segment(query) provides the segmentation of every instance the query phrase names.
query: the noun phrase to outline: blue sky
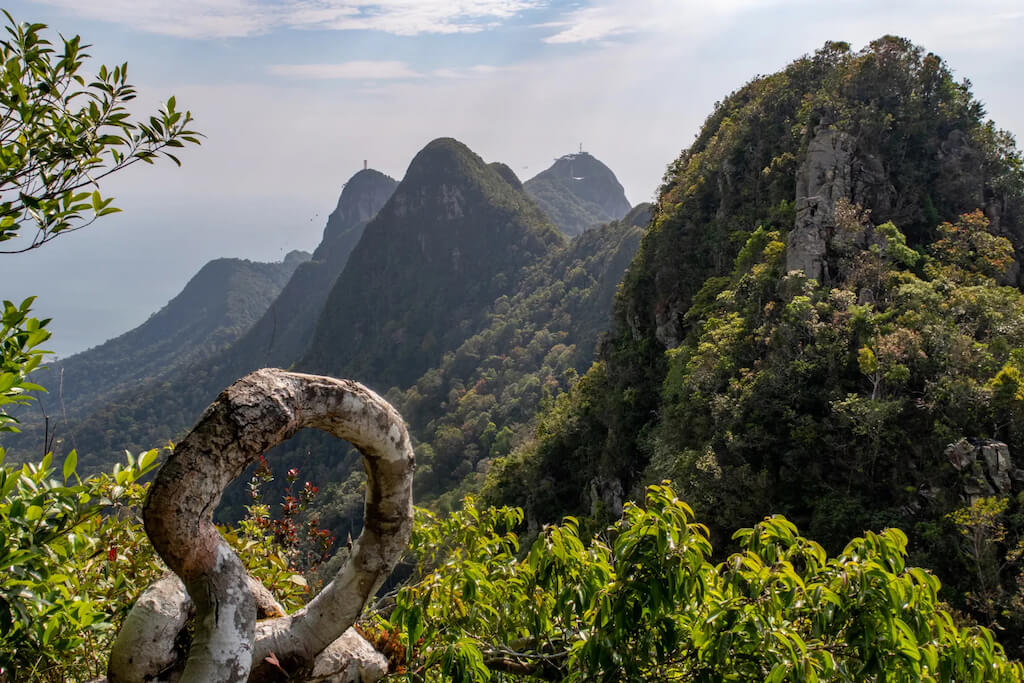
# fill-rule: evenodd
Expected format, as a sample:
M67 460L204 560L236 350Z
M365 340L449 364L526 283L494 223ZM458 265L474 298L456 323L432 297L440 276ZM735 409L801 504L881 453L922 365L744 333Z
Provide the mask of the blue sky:
M996 124L1020 135L1024 130L1023 54L1017 47L1024 24L1024 4L1017 0L932 1L776 0L227 0L24 0L5 5L18 20L40 21L92 44L93 64L129 62L130 80L140 87L139 111L151 109L171 94L194 113L205 144L183 155L184 167L133 168L104 186L125 211L28 255L3 257L3 299L38 294L37 312L54 318L52 349L65 356L133 328L169 300L205 262L220 255L274 261L293 248L313 250L345 180L368 159L371 166L400 179L413 155L433 137L458 137L488 161L505 161L525 180L580 144L615 170L633 203L651 199L665 168L692 139L715 102L757 74L772 72L829 40L846 40L858 47L887 32L903 35L944 57L958 76L968 77Z

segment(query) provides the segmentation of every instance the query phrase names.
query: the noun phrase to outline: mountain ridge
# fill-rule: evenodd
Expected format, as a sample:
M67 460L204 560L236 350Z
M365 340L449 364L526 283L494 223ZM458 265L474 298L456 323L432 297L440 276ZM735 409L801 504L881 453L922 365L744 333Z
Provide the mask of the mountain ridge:
M349 263L329 295L308 352L296 366L303 370L344 376L358 367L365 382L384 388L413 381L435 359L470 335L491 301L515 287L520 269L563 240L530 198L463 144L451 138L437 138L417 153L392 197L369 224ZM432 306L440 306L440 313L430 313Z
M580 152L561 156L547 169L523 183L523 188L566 235L573 237L594 226L623 218L632 208L625 196L623 188L610 168L587 152Z
M45 412L78 415L100 395L140 381L163 378L184 366L204 359L227 347L242 335L265 311L297 268L309 260L311 254L292 250L281 262L264 263L234 258L218 258L207 263L186 283L181 292L139 326L90 349L53 362L48 368L33 375L34 381L51 388L51 394L40 396Z
M96 389L80 411L77 407L67 411L71 424L63 424L63 409L57 429L58 438L63 438L65 449L79 443L84 468L109 461L111 454L126 449L138 451L180 436L202 410L222 389L242 375L266 364L290 365L305 348L323 300L362 233L362 229L397 184L394 180L372 169L359 171L343 188L336 207L328 219L322 239L311 259L307 253L298 263L295 251L286 258L292 269L259 313L251 317L245 329L212 351L170 367L147 382L112 385L90 380ZM28 431L21 437L4 437L12 453L22 452L19 445L30 439L42 442L42 436ZM122 364L130 354L103 352L101 359L108 364ZM52 376L43 386L59 387L59 379Z
M940 60L901 38L886 36L855 52L846 43L830 43L777 73L756 78L717 104L694 142L667 170L651 226L624 278L615 304L614 323L596 363L557 415L551 413L540 437L517 456L517 463L493 479L491 502L523 504L517 495L548 489L548 496L527 495L527 511L536 524L600 510L612 513L653 474L646 472L651 458L704 446L655 439L655 433L671 412L664 396L681 401L670 389L708 327L724 323L717 296L730 292L730 277L757 231L782 234L783 275L796 268L824 287L841 286L849 275L851 253L871 249L864 236L891 221L905 236L907 245L925 252L943 222L958 223L963 213L983 208L988 232L1008 237L1020 259L1024 243L1024 176L1011 138L983 120L983 108ZM840 225L865 223L860 237L850 238ZM691 454L690 467L711 466Z

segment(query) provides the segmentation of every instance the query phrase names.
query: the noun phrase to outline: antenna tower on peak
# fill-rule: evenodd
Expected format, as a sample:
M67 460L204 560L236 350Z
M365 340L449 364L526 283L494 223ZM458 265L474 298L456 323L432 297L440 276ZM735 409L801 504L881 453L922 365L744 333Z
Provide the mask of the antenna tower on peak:
M368 166L368 161L364 159L364 161L363 170L367 170Z

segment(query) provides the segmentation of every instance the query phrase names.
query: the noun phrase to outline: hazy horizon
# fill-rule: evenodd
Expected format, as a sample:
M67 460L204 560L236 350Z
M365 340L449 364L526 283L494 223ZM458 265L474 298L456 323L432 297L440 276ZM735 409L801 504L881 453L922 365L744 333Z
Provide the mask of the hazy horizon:
M7 7L17 20L42 21L63 34L79 34L92 45L90 66L129 62L129 80L139 86L140 111L147 111L171 94L195 115L197 128L207 136L202 147L185 151L182 167L133 168L103 185L125 211L30 254L3 257L10 300L38 294L37 315L54 318L50 349L67 356L125 332L165 305L207 261L221 256L278 261L291 249L313 251L344 182L368 160L369 165L400 180L414 154L432 139L448 135L462 141L488 161L505 161L524 181L550 165L553 159L582 147L613 169L633 204L652 199L666 167L692 140L716 102L757 75L773 72L830 40L847 40L856 49L884 34L900 34L944 58L958 78L969 78L995 124L1014 133L1023 129L1022 92L1012 87L1024 61L1014 43L1024 21L1017 3L1001 0L974 3L753 1L632 3L622 0L547 3L540 0L419 0L185 0L171 5L150 0L97 0L86 4L67 0L11 2Z

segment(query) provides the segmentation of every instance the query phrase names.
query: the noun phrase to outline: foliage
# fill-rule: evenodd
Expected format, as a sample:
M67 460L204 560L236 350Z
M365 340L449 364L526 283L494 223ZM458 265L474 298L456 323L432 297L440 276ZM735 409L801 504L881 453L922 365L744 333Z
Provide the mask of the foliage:
M191 113L177 111L174 97L145 122L131 119L125 107L137 94L127 80L127 65L98 68L95 80L87 84L81 68L89 56L79 36L63 38L56 47L44 34L45 24L18 24L5 10L7 39L0 41L0 237L2 243L22 237L28 224L34 232L28 244L20 243L0 253L16 253L36 248L67 232L81 229L97 218L118 210L93 187L103 178L140 161L151 163L160 156L181 164L169 150L184 147L185 143L199 144L199 134L189 129Z
M57 474L49 455L42 462L14 467L0 462L0 641L0 681L48 681L87 680L104 674L112 638L140 592L167 571L151 546L142 525L141 508L148 489L147 475L158 465L158 450L150 450L134 458L130 453L110 471L80 479L76 471L77 455L72 451ZM274 533L271 522L263 524L267 506L254 501L255 512L236 528L220 528L251 574L265 585L288 612L308 602L311 582L299 571L299 548ZM316 561L301 567L311 573L324 557L323 535L310 530L310 541L321 544Z
M17 431L13 424L16 420L8 414L9 406L27 404L31 399L27 392L42 389L37 385L28 381L27 376L37 368L47 352L38 347L51 336L46 327L49 321L29 317L30 309L35 297L30 297L17 306L8 300L2 303L3 311L0 320L0 433Z
M162 109L144 121L132 118L125 107L137 95L133 86L127 82L127 65L98 67L95 79L87 84L82 68L89 56L79 36L63 38L56 47L45 34L44 23L18 23L4 9L6 38L0 41L0 244L0 253L19 253L42 246L60 235L80 229L117 210L98 190L98 181L140 161L152 164L161 157L180 163L171 150L198 143L200 134L190 129L191 113L177 111L175 98L169 98ZM27 391L41 389L24 378L38 366L45 353L37 347L50 335L45 329L47 321L29 317L31 297L19 306L5 300L0 328L0 432L13 432L8 406L27 402ZM44 434L40 444L44 452L48 451L48 434Z
M921 274L913 271L915 259L901 256L902 237L891 223L867 230L872 247L859 252L835 286L826 289L793 274L782 277L783 255L768 243L757 262L745 268L738 264L731 283L702 314L702 333L672 354L663 390L663 419L651 433L650 477L674 476L698 497L701 506L717 506L716 524L724 529L750 518L740 502L744 476L762 480L758 504L794 515L828 542L836 542L851 529L907 518L902 508L918 509L924 502L917 492L943 481L941 472L951 472L941 456L946 445L962 437L1001 439L1016 453L1024 424L995 399L990 384L1024 341L1024 298L1017 289L996 286L994 279L946 260L940 248ZM841 518L853 509L872 510L875 517ZM705 452L714 466L698 461ZM950 505L933 497L929 505Z
M945 227L929 258L910 249L895 225L861 226L858 239L862 245L846 255L831 286L820 285L798 273L785 273L785 252L780 233L761 228L751 234L729 277L713 279L686 316L697 329L680 347L667 352L658 419L635 438L648 460L642 479L672 478L709 523L716 542L726 541L729 530L755 521L767 511L787 514L832 550L858 530L898 525L910 529L915 541L915 559L945 576L951 599L986 623L1015 630L1024 623L1014 606L1015 576L995 561L1011 552L996 539L984 548L963 546L951 526L936 523L959 506L965 482L943 455L946 446L963 438L1001 440L1016 454L1024 448L1024 405L1020 383L1024 346L1024 297L1018 289L997 285L992 263L1004 263L1009 242L985 232L985 249L957 246L950 237L986 229L985 220L972 212ZM609 392L608 363L596 364L541 421L535 444L498 466L485 492L490 501L521 500L532 519L547 520L583 489L591 495L591 513L615 514L593 474L637 464L602 460L609 405L625 398ZM1024 521L1017 513L1002 518L1010 537L1020 537ZM962 545L967 563L948 550Z
M1010 498L978 497L971 504L947 514L947 519L954 524L959 536L959 558L967 571L972 575L972 588L965 596L968 604L984 617L989 625L1017 632L1024 621L1024 569L1020 566L1024 554L1024 535L1019 535L1014 544L1008 537L1008 526L1020 527L1019 519L1015 520L1008 511L1011 505ZM1006 574L1012 569L1016 570L1012 583L1008 582Z
M246 515L239 524L236 547L243 553L243 561L253 574L267 585L286 585L290 589L277 597L285 609L290 611L305 605L307 593L317 593L319 587L316 583L310 588L311 580L321 566L330 559L335 537L329 530L320 527L319 518L314 514L307 513L307 508L319 494L319 488L308 481L296 489L300 471L293 467L286 474L287 485L278 515L273 515L270 505L262 502L262 488L274 478L265 458L261 456L258 467L250 479L249 485L250 505L246 506Z
M49 455L39 463L14 468L0 463L0 570L0 680L86 680L105 672L107 651L118 625L139 592L162 572L143 531L139 511L146 489L140 480L155 466L158 453L154 450L115 466L112 472L81 481L75 472L76 458L74 451L66 458L58 480Z
M940 237L932 246L940 270L939 274L960 284L981 284L1004 275L1013 263L1014 255L1012 245L1004 238L998 237L988 232L989 220L979 209L960 217L956 224L944 222L938 226L937 231Z
M585 542L573 517L545 528L524 557L517 557L517 537L508 530L523 518L520 509L480 509L468 498L463 510L443 520L421 511L413 544L425 573L399 592L391 621L405 647L407 680L489 681L495 680L866 681L1022 680L1024 668L1008 659L987 628L958 625L938 597L940 582L926 570L906 566L906 536L894 528L853 539L833 558L818 544L799 535L794 524L777 515L733 534L739 550L717 565L710 563L712 549L706 527L694 521L692 510L666 484L648 487L644 507L628 503L619 522Z

